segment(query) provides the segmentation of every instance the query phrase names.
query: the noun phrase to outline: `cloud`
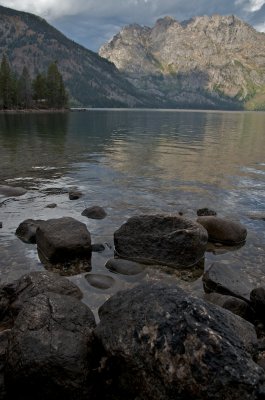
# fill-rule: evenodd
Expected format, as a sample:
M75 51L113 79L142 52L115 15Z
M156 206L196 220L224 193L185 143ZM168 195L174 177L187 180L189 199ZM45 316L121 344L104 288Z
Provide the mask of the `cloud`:
M129 19L136 16L141 19L155 16L172 12L175 14L191 14L196 15L201 12L208 13L209 8L218 11L228 9L233 9L234 0L228 0L217 1L209 0L165 0L162 2L159 0L106 0L102 1L94 0L64 0L60 2L56 0L2 0L0 5L38 14L39 15L53 19L65 16L76 15L86 13L88 17L108 17L113 17L122 16L123 19ZM252 3L257 3L262 0L253 0Z
M252 12L254 12L260 10L265 3L265 0L250 0L247 9L248 10Z
M263 29L263 24L264 19L262 19L265 0L162 0L63 0L59 2L55 0L0 0L0 4L4 6L33 13L45 18L57 28L69 37L74 40L93 50L97 50L99 46L108 40L124 26L131 23L152 26L157 19L167 15L170 15L180 21L185 20L197 15L208 15L217 14L226 15L233 14L249 22L260 29Z
M265 3L265 0L236 0L236 3L237 5L242 7L243 5L243 10L247 11L248 12L255 12L260 10Z

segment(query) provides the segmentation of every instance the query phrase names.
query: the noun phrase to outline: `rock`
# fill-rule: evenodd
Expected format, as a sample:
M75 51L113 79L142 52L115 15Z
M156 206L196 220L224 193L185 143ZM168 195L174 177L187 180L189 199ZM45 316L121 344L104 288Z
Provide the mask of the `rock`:
M57 206L57 204L56 203L53 203L49 204L45 207L48 208L56 208Z
M4 331L0 331L0 400L5 400L7 399L7 395L5 386L4 373L4 369L6 362L6 355L8 346L8 342L10 331L11 330L6 330Z
M88 217L86 218L97 219L104 219L107 215L107 214L103 208L98 206L92 206L94 207L87 208L83 211L81 215L84 216Z
M70 260L82 258L89 258L91 255L91 241L90 234L87 229L86 225L70 217L65 217L57 219L51 219L46 221L39 226L36 233L36 239L38 250L42 254L45 259L51 263L57 263L65 260L69 261Z
M112 272L118 273L124 275L136 275L142 272L145 268L145 266L135 262L122 259L116 259L118 258L114 259L109 259L105 265L105 267L111 271Z
M0 185L0 195L2 195L6 197L11 197L11 196L15 197L24 195L28 191L23 188L19 187L15 187L3 185Z
M37 272L32 272L23 276L17 280L1 287L0 290L0 316L1 326L6 325L6 327L11 327L16 317L26 302L30 299L40 294L47 292L52 292L73 297L80 300L83 296L79 288L73 283L67 279L46 271L39 271Z
M204 300L208 301L232 312L233 313L250 322L254 322L254 311L250 304L243 300L236 297L225 295L224 295L217 293L209 293L204 296Z
M250 294L250 298L251 304L254 309L259 317L264 323L265 321L265 287L259 287L253 289Z
M197 210L197 215L200 216L215 216L217 215L216 211L206 208L202 208Z
M101 252L105 250L105 246L102 244L101 244L95 243L97 244L92 244L92 252Z
M89 284L94 287L96 288L103 289L108 289L114 285L115 284L115 280L111 277L106 275L96 274L86 274L85 277Z
M235 266L230 266L226 264L219 262L214 262L211 266L204 274L202 279L205 292L207 293L216 292L221 294L233 296L248 302L250 302L250 293L254 287L247 274L242 271Z
M79 199L82 195L83 194L79 191L70 191L69 194L69 199L71 200L75 200Z
M36 242L36 231L39 226L46 221L40 220L27 219L21 223L20 224L16 230L16 234L20 240L21 239L23 242L28 243L35 244Z
M10 333L5 378L8 394L11 398L36 399L36 395L41 400L54 399L90 399L90 392L93 381L93 363L96 358L93 354L93 337L92 332L95 326L95 320L92 312L86 305L72 297L53 293L45 293L31 298L20 312Z
M212 216L206 216L197 218L197 222L203 226L207 230L209 238L209 241L219 242L222 243L234 245L244 242L246 240L247 232L246 228L241 224L237 222L230 221L230 220Z
M179 216L163 215L142 215L131 218L114 233L114 238L115 250L118 257L149 264L162 264L178 268L181 267L188 267L197 263L204 255L206 249L208 238L207 232L201 225Z
M111 398L125 398L142 400L149 399L169 400L182 399L210 400L256 400L264 380L264 371L251 359L256 349L257 339L253 325L227 311L189 295L178 287L161 284L148 285L140 285L130 290L120 292L111 297L99 310L100 322L95 331L95 335L101 343L106 354L104 360L103 374L105 381L109 383L107 389L103 387Z

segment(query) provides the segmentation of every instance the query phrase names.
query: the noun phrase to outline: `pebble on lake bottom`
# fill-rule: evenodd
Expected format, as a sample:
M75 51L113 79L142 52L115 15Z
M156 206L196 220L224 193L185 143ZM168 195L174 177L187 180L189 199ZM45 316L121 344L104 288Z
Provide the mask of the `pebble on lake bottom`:
M89 284L94 287L96 288L103 289L108 289L114 285L115 284L115 280L111 277L106 275L96 274L86 274L85 277Z

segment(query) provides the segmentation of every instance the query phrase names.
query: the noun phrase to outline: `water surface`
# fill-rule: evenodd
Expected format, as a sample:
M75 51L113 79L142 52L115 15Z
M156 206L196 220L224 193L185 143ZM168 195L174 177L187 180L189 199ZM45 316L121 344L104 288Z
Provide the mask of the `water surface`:
M195 220L197 208L208 207L217 211L220 216L243 222L248 230L247 244L239 249L221 249L216 254L208 252L205 259L205 269L215 260L236 264L247 271L259 285L263 282L260 271L265 270L265 222L261 219L252 219L253 215L265 214L265 127L265 113L223 112L195 112L147 110L91 110L84 112L78 112L54 114L0 114L0 184L26 187L28 191L25 195L15 198L0 197L0 220L3 224L0 234L0 281L5 283L31 270L43 270L35 246L22 243L14 233L20 222L27 218L44 219L71 216L87 224L93 242L107 243L104 253L92 254L92 272L114 276L104 266L107 259L113 255L113 232L130 216L143 213L181 213ZM175 279L174 273L161 272L159 268L154 267L137 276L116 275L114 288L106 290L92 288L82 274L70 278L81 286L85 294L85 300L95 309L114 291L130 286L141 280ZM95 205L104 207L108 215L104 220L90 220L80 215L84 208ZM83 192L83 198L71 202L65 192L74 186ZM49 203L56 203L57 207L53 209L45 208Z

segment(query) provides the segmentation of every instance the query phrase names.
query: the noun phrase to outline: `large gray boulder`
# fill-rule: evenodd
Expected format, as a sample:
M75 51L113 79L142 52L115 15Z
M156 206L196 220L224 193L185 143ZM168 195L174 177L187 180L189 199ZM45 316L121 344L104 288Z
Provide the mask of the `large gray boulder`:
M54 293L44 293L30 299L20 312L10 333L5 373L5 382L9 397L19 399L32 399L48 400L63 399L67 400L91 398L90 394L94 379L93 374L93 337L92 333L95 326L95 320L92 312L86 305L70 296L66 296Z
M119 257L139 262L151 264L160 264L172 266L178 268L191 266L197 263L204 255L206 249L208 238L206 230L199 224L193 222L183 217L167 215L143 215L130 218L114 234L114 240L116 255Z
M105 381L109 383L106 390L110 398L121 399L125 398L143 400L170 400L183 399L206 400L251 400L258 399L263 388L264 372L252 359L256 344L256 335L253 325L228 311L190 296L178 287L158 284L156 285L140 285L130 290L120 292L109 299L99 310L100 322L95 331L95 335L101 343L106 354L102 366Z
M247 235L247 230L241 223L232 221L230 220L213 216L202 216L197 219L197 222L203 226L207 230L210 241L218 242L231 245L234 245L245 242Z
M8 344L8 340L10 331L8 330L3 330L5 331L0 331L0 400L5 400L7 399L7 395L5 386L4 371L6 360L6 355Z
M51 263L55 263L81 258L89 258L91 254L91 239L89 231L87 229L86 225L75 219L70 217L64 217L60 218L47 220L38 227L36 233L36 239L38 250L47 261Z

